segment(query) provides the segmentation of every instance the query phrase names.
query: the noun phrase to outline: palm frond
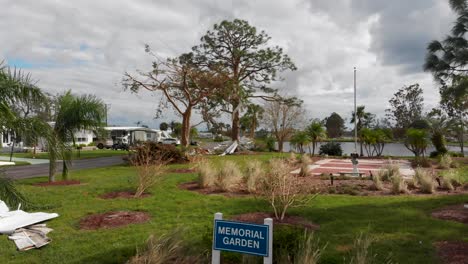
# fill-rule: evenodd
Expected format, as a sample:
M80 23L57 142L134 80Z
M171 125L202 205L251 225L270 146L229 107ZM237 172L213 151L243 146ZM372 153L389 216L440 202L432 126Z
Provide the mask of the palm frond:
M17 206L21 203L24 206L30 205L30 202L22 195L20 191L18 191L15 185L13 180L10 179L5 176L4 171L0 170L0 200L4 201L5 203L11 207L13 207Z

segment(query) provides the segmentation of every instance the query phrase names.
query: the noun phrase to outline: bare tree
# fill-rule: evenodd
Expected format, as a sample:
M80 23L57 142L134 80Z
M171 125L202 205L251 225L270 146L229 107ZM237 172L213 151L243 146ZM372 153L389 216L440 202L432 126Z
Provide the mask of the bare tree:
M222 79L215 73L201 70L191 63L189 57L184 56L174 59L168 59L164 61L158 59L153 63L152 70L148 72L139 72L139 77L126 73L122 82L125 88L130 90L136 92L142 88L154 92L161 92L163 95L162 99L164 100L159 106L158 112L162 112L163 108L169 104L182 116L181 144L186 147L189 143L190 130L191 126L190 123L192 112L197 105L201 104L214 94L216 90L224 85ZM152 54L147 46L146 51Z
M302 102L295 99L289 99L287 100L270 101L265 103L264 108L263 120L266 125L270 128L278 143L278 150L281 152L283 149L283 145L284 141L288 139L294 132L294 128L298 126L301 122L304 116L304 112L301 106Z

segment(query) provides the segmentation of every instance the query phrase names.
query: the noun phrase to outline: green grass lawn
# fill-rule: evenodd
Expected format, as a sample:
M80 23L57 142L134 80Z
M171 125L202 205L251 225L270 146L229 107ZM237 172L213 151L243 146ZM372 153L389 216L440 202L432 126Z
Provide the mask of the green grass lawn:
M85 159L103 157L119 156L124 155L128 153L127 151L117 150L104 149L100 150L98 149L96 150L92 150L80 151L80 153L76 150L73 151L73 159ZM24 158L33 158L33 154L29 152L27 153L14 153L13 157ZM37 153L35 157L37 159L48 159L49 157L48 153L47 152L43 152L41 153ZM9 153L2 153L0 156L8 156L9 158Z
M191 246L191 250L202 253L210 250L211 229L214 213L223 211L225 218L238 214L261 211L270 211L268 204L259 198L234 198L221 195L202 195L195 192L180 190L178 184L196 179L196 174L168 173L163 182L150 190L152 196L136 200L116 199L107 201L97 197L103 193L131 188L134 181L135 171L132 167L116 166L112 167L73 172L71 178L80 180L83 184L78 186L54 187L35 187L32 183L46 181L46 177L19 181L19 189L38 205L43 206L39 210L57 213L61 216L48 222L48 226L55 230L49 235L53 242L42 249L25 252L16 251L14 243L7 240L6 236L0 237L0 263L123 263L135 254L137 248L141 248L150 234L160 235L179 227L184 229L184 238ZM355 237L363 231L375 237L376 241L371 248L373 254L377 254L377 263L381 263L390 253L394 263L438 263L432 242L443 240L461 240L468 241L468 225L456 222L437 220L430 216L431 211L442 206L461 203L468 201L468 195L456 196L396 196L374 197L338 195L321 195L303 208L291 209L290 214L302 216L315 223L320 225L320 230L315 233L321 245L328 244L322 258L322 263L343 263L343 259L348 253L339 250L351 247ZM79 220L89 214L106 212L112 210L140 210L148 212L152 217L150 222L114 229L91 231L83 231L79 229ZM266 161L274 154L265 155L213 157L216 163L221 159L231 159L240 162L250 159L256 158ZM286 228L275 228L276 245L292 243L286 239L278 241L279 237L288 237ZM183 168L189 165L175 165ZM229 254L234 258L239 255Z

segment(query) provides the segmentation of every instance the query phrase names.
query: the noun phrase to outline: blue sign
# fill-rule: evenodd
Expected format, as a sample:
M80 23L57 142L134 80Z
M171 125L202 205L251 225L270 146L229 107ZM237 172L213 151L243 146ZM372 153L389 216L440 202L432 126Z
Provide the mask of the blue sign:
M231 221L215 220L214 231L214 249L219 250L230 251L261 256L268 257L269 235L269 226L267 225L250 224Z

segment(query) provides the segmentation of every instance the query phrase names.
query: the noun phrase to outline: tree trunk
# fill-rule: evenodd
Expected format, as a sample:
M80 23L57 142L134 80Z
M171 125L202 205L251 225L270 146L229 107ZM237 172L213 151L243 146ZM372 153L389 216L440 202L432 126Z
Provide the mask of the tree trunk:
M255 134L256 122L254 117L251 127L250 132L250 138L254 139L255 138Z
M54 159L49 159L49 182L55 182L56 165L55 159L53 160Z
M187 107L187 108L183 115L182 114L183 119L182 122L181 141L181 145L185 147L186 147L189 145L190 135L190 123L192 107Z
M315 152L316 144L318 143L314 142L312 144L312 156L316 155L315 154Z
M63 161L63 165L62 178L64 181L67 180L68 180L69 172L69 170L68 161L64 159Z
M278 138L277 142L278 140L278 152L283 152L283 142L284 144L283 140L279 140Z
M364 153L363 152L363 145L361 141L360 144L360 156L362 157Z
M239 136L240 130L240 113L238 110L238 109L234 111L233 116L232 125L231 138L234 142L235 141L237 140L239 143L240 138L240 134ZM233 108L236 109L237 107L237 105Z
M463 157L464 155L464 125L463 114L461 114L461 130L460 141L461 153Z

